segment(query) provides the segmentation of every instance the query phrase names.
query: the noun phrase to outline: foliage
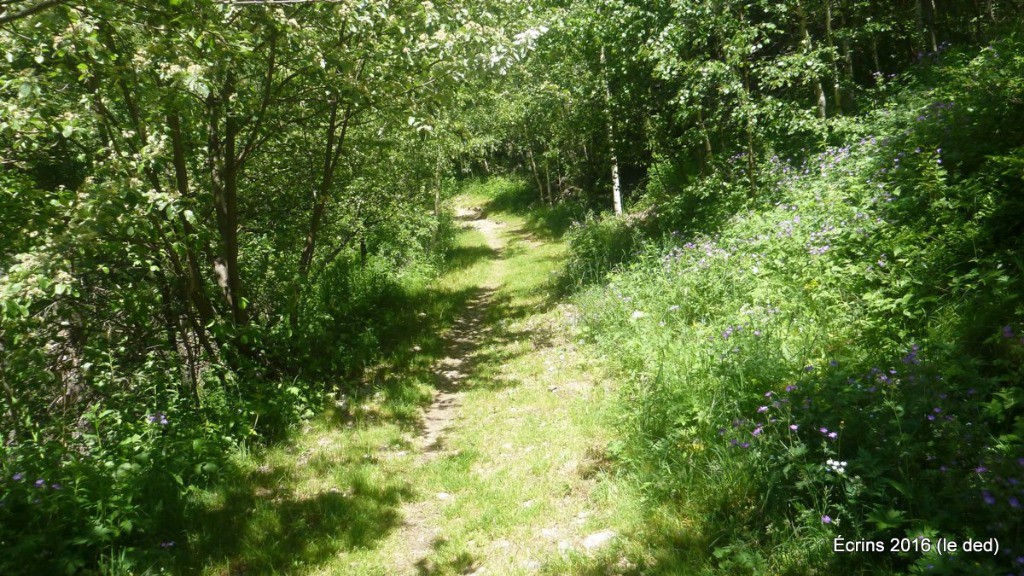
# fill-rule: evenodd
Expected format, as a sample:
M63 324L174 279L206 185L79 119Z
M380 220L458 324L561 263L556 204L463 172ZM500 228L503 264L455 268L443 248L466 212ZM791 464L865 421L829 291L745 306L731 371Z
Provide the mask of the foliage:
M670 502L695 522L696 545L712 549L693 563L720 573L802 573L810 566L906 573L1001 573L1018 568L1024 450L1019 404L1024 356L1021 251L1024 239L1014 217L1023 183L1019 168L1024 135L1020 109L1024 52L1019 40L1007 40L977 51L957 52L904 78L907 88L886 106L846 125L846 142L796 164L774 156L759 167L766 189L719 225L701 233L700 222L672 233L580 297L590 340L614 358L628 380L621 401L623 439L616 452L653 502ZM887 552L892 538L929 539L932 549L879 554L833 554L833 537L884 542ZM939 539L999 539L1000 555L939 555L934 546ZM608 218L580 237L598 237L619 220ZM602 262L582 243L573 258ZM700 184L716 188L715 175ZM731 205L728 193L716 201Z
M2 460L0 467L0 572L18 573L30 562L42 572L70 573L127 566L181 530L182 501L189 491L215 483L230 452L282 436L294 423L319 411L331 395L348 395L409 315L398 303L435 271L451 238L450 218L443 213L441 184L455 146L441 110L467 74L495 74L516 59L491 15L464 4L362 2L280 5L178 0L168 2L7 2L0 6L0 112L0 357ZM490 48L503 53L498 59L482 57Z

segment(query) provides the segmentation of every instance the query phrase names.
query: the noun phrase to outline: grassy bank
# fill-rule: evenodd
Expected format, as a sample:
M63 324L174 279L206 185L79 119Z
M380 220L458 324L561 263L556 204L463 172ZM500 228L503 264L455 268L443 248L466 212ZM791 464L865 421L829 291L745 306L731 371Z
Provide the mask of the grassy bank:
M1022 231L1019 225L1024 157L1020 75L1024 61L1019 44L1009 42L977 52L957 54L900 78L907 87L874 112L836 126L837 145L805 159L772 158L760 169L758 190L711 176L662 201L648 199L646 220L625 217L574 230L570 239L570 282L604 281L578 296L590 342L614 360L625 382L619 401L622 439L613 453L656 511L632 550L642 573L803 574L864 570L874 573L1001 574L1020 570L1024 460L1021 409L1024 352ZM935 543L941 539L999 539L999 555L968 553L939 556ZM834 554L833 540L882 541L884 553ZM914 543L891 552L894 538Z

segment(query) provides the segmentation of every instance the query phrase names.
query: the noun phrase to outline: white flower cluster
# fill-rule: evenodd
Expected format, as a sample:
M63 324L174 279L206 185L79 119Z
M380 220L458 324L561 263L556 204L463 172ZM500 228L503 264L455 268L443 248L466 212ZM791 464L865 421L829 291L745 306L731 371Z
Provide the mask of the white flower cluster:
M847 465L847 461L840 461L829 459L825 462L829 469L841 475L845 473L845 470Z

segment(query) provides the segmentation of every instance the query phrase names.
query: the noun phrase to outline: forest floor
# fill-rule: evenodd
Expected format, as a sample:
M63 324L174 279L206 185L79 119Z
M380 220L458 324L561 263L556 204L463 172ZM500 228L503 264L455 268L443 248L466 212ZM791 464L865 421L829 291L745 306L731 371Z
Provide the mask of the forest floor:
M190 570L210 574L497 574L630 572L632 566L617 553L621 542L638 519L635 499L611 473L606 452L613 424L606 399L615 385L575 342L575 308L556 299L552 279L565 254L561 241L517 215L490 210L487 198L463 196L456 200L460 231L448 270L428 288L416 314L422 323L438 327L439 334L410 328L410 361L384 363L369 372L387 383L382 390L343 400L330 414L314 420L287 444L241 458L242 480L228 489L206 495L202 501L209 511L203 532L190 537ZM413 394L426 408L407 412L390 406ZM423 371L432 374L433 382L423 382Z

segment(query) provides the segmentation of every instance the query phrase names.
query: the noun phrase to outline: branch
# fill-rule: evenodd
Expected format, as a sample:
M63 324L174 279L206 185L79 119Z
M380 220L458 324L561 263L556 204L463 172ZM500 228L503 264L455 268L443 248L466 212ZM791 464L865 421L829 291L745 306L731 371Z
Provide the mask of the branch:
M45 0L40 3L16 13L4 16L0 16L0 25L15 21L27 17L51 7L65 3L68 0Z

